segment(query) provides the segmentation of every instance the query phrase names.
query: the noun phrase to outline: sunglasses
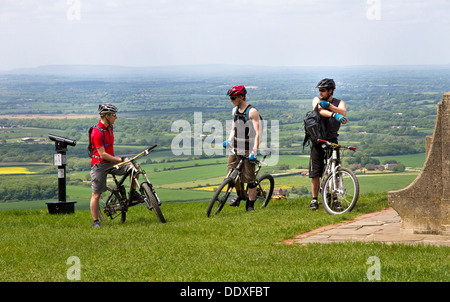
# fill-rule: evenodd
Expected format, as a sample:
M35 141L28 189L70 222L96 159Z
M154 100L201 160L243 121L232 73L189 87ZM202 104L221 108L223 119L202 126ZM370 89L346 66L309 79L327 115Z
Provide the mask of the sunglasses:
M237 96L231 96L230 99L234 101L235 99L236 101Z
M319 91L321 92L325 92L329 89L324 88L320 88Z

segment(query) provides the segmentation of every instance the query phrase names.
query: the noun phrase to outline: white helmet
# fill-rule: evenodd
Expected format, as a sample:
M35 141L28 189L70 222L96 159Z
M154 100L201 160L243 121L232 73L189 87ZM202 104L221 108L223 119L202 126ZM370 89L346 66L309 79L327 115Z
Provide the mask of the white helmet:
M102 115L103 114L111 113L115 113L119 111L118 108L111 104L100 104L98 108L98 113Z

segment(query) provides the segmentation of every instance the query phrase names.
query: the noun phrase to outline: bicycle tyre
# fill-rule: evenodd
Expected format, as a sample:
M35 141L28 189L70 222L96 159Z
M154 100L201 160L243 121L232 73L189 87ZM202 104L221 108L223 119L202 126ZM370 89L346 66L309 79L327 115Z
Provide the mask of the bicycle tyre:
M117 196L118 194L113 187L107 186L107 192L109 192L108 197L105 197L105 193L102 194L99 201L99 217L102 222L106 221L104 214L112 220L113 219L120 215L120 223L123 224L126 220L127 207L120 202L120 198Z
M265 174L257 178L257 187L256 202L262 201L261 209L266 207L270 201L271 200L274 189L274 179L272 175L268 174Z
M222 209L226 203L231 194L233 190L235 185L233 180L230 178L226 178L218 188L215 192L212 199L211 200L206 212L207 217L210 217L212 211L215 207L214 215L218 214Z
M159 206L158 202L150 187L150 185L146 182L145 182L141 184L141 189L146 196L146 205L149 210L153 210L155 213L158 219L161 223L165 223L166 221Z
M350 170L346 168L341 167L335 172L339 175L340 183L342 182L342 188L339 183L338 188L339 192L334 192L333 176L332 174L328 175L324 183L322 190L322 203L324 208L328 214L332 215L341 214L352 211L356 204L359 196L359 183L354 173ZM342 208L342 209L336 206L333 200L333 195L337 195L337 200Z

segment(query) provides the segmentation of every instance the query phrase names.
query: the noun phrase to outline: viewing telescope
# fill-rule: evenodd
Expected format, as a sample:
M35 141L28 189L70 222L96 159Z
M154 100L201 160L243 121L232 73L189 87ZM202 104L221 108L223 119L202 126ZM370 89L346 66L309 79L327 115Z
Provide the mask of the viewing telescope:
M59 136L52 134L48 134L49 139L53 141L62 143L67 145L74 146L76 145L76 140L74 140L67 138Z
M54 156L54 165L58 167L58 201L51 201L47 202L48 208L50 214L69 213L74 213L74 204L77 201L66 201L66 156L67 146L75 146L77 141L68 138L52 134L48 134L49 139L55 142L56 153Z

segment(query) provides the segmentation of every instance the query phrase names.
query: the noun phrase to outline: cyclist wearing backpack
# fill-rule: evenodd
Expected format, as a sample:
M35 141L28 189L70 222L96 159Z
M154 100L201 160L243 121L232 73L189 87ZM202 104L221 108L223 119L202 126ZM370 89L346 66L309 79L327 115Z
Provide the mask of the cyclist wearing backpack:
M246 98L247 90L242 84L231 88L227 94L235 107L233 110L233 121L231 131L227 141L223 142L223 146L225 149L229 143L232 146L237 154L249 156L249 161L245 161L241 173L241 181L248 184L248 199L246 202L246 211L253 211L256 198L256 187L255 166L252 162L256 161L260 138L260 116L256 108L246 102ZM230 206L238 206L243 198L244 185L237 182L235 187L238 194L234 199L230 201ZM228 161L228 170L237 165L239 161L239 157L234 154L230 154Z
M338 133L341 123L345 124L347 121L345 117L347 113L345 101L334 98L333 94L336 87L334 80L332 79L325 78L318 83L316 87L319 91L320 97L315 97L312 102L313 109L318 104L319 113L321 118L323 121L322 125L325 127L324 132L326 136L324 139L338 144ZM312 144L311 149L309 167L309 177L311 178L312 200L310 204L310 209L314 210L318 209L318 203L317 199L319 194L320 180L322 176L325 163L325 155L324 148L322 148L321 144Z
M107 174L109 173L117 175L122 175L126 173L127 165L122 166L118 169L113 168L114 165L123 161L123 159L114 155L114 141L113 126L117 118L118 108L111 104L101 104L98 108L98 112L100 115L100 120L98 124L93 126L90 130L89 145L88 152L92 159L91 162L91 177L92 195L90 205L91 214L94 221L94 227L100 227L100 222L98 221L99 205L99 201L101 194L107 190L106 187ZM135 200L141 200L142 198L138 193Z

